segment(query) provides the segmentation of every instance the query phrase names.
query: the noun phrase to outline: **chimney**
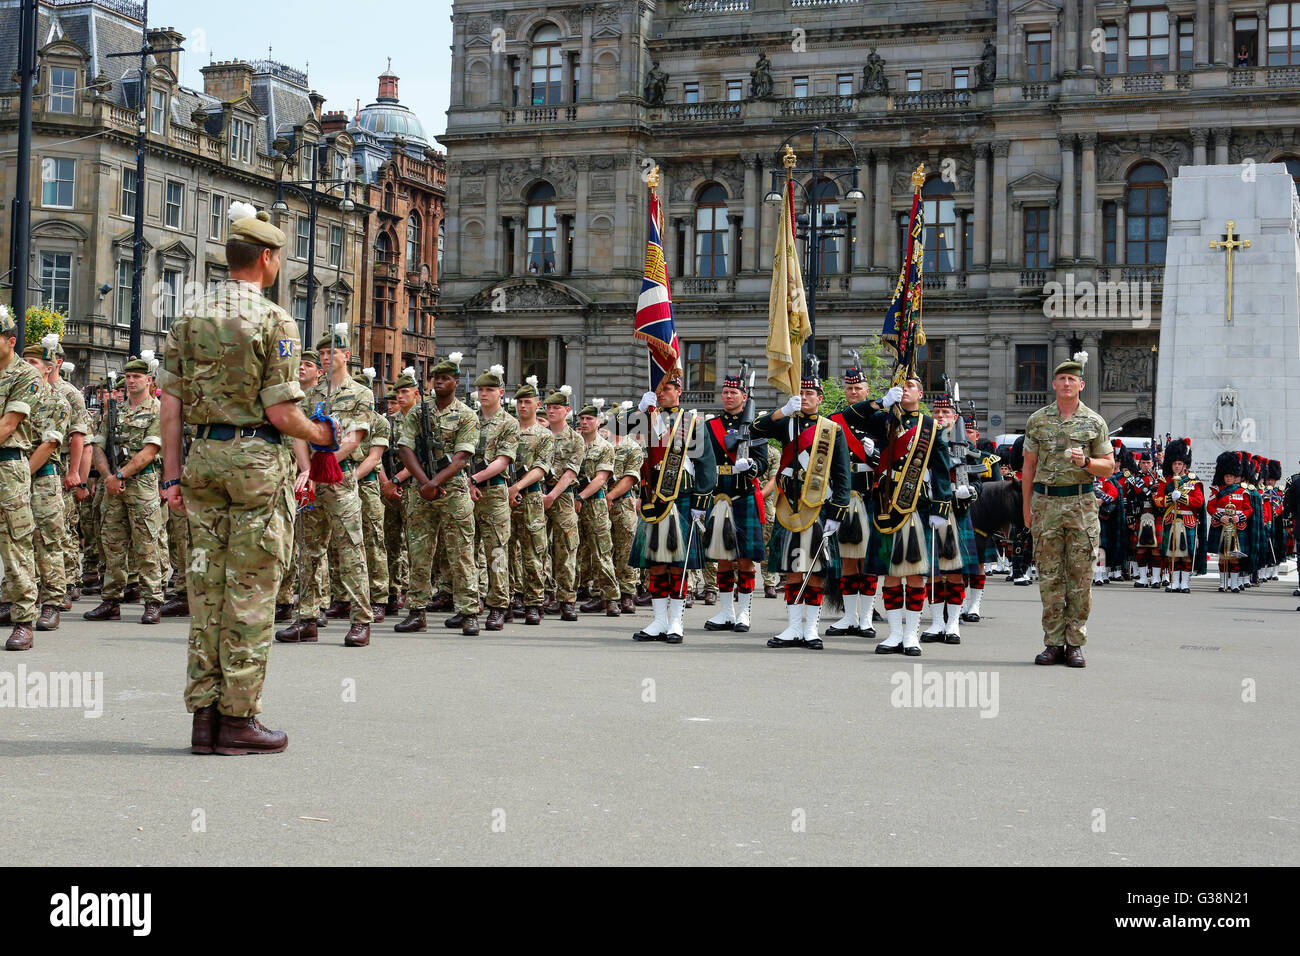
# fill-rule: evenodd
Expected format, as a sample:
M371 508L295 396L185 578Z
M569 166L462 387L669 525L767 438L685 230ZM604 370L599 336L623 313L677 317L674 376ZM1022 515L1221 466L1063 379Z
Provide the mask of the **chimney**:
M225 102L232 102L246 95L251 95L254 70L249 63L237 60L217 62L201 68L204 79L204 92Z
M153 54L157 63L168 68L173 74L179 78L179 49L184 43L184 36L171 27L151 28L147 34L149 46L161 51L171 49L167 52L157 52Z
M319 122L322 116L322 108L325 101L325 97L314 90L309 93L309 97L315 118Z
M332 111L324 113L321 119L322 131L325 136L329 136L344 131L347 127L349 123L349 119L345 111Z
M379 76L378 102L398 102L398 83L399 77L391 72L391 58L388 69Z

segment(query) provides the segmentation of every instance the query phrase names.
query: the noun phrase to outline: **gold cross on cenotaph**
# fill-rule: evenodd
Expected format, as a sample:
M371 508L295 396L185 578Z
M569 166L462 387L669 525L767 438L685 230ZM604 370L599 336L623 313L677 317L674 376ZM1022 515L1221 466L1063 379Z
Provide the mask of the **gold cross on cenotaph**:
M1210 245L1211 249L1225 249L1227 253L1227 283L1226 290L1227 312L1227 321L1230 325L1232 319L1233 253L1236 248L1250 248L1251 240L1233 240L1234 220L1228 220L1226 224L1227 230L1227 240L1211 240Z

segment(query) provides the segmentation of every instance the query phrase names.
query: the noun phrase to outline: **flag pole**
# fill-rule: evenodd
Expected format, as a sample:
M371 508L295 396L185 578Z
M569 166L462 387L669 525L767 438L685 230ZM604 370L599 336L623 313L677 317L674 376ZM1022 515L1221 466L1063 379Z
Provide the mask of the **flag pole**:
M660 182L660 173L657 163L646 177L651 196L649 206L652 211L652 215L657 214L656 223L660 236L661 247L663 242L663 217L662 206L658 204L658 189ZM647 351L647 384L649 389L654 389L653 377L654 356ZM665 256L665 274L667 264Z

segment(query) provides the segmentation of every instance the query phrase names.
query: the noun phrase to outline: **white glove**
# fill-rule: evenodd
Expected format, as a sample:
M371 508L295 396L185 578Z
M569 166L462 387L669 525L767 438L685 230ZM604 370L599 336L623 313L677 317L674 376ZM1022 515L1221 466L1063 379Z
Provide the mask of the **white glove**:
M904 389L900 386L892 386L881 399L881 404L883 408L887 409L901 400Z
M833 519L828 519L824 525L824 535L828 537L836 534L840 527L840 522Z
M644 393L638 406L640 412L646 412L650 408L656 405L657 401L657 397L655 391L648 391Z
M1176 502L1182 499L1182 494L1180 490L1175 489L1171 493L1170 498Z
M947 520L945 517L938 515L930 515L928 521L931 528L937 531L942 530L947 526Z
M692 522L702 522L706 515L704 510L691 509L690 513Z
M973 489L968 485L961 485L956 488L955 495L956 499L965 500L972 497L973 493Z
M733 474L743 473L750 470L753 466L753 461L748 458L738 458L732 468Z
M875 445L873 440L869 437L865 436L862 439L862 445L866 455L868 456L872 455L875 449Z
M802 405L802 400L800 396L792 396L781 409L785 416L790 416L801 411Z

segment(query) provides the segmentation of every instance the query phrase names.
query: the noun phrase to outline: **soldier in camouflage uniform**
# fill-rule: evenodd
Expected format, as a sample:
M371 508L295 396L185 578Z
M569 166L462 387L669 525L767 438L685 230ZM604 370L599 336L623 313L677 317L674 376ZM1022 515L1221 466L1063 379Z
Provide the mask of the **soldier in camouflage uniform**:
M1055 368L1052 386L1057 402L1035 411L1026 422L1022 479L1025 524L1032 532L1043 609L1044 651L1035 658L1035 664L1049 665L1063 662L1072 667L1087 666L1081 649L1086 642L1086 622L1090 612L1091 572L1097 561L1100 527L1097 499L1093 491L1093 479L1109 477L1114 470L1114 453L1104 419L1080 401L1087 353L1080 353Z
M369 597L374 622L385 620L389 583L388 563L384 535L384 503L379 489L384 475L382 457L389 447L391 436L387 417L374 409L371 418L372 426L358 451L363 457L355 472L363 512L363 534L369 585ZM371 383L367 375L353 377L354 382L370 390Z
M79 492L83 492L81 474L84 445L90 431L88 414L81 391L61 376L71 374L75 367L70 363L65 363L61 343L56 349L55 359L47 378L48 383L68 403L70 414L59 456L64 494L64 565L66 588L63 609L70 610L71 602L80 596L80 584L82 575L80 542L77 530L78 518Z
M162 617L189 616L187 573L190 551L189 528L187 516L166 509L169 546L169 558L174 569L176 582L171 596L163 604L160 612ZM185 423L182 432L182 469L194 438L195 430L193 424Z
M475 381L480 405L479 436L469 478L474 506L477 549L486 562L487 588L485 594L487 611L486 630L501 630L506 622L510 603L509 578L509 546L511 535L511 514L507 488L518 452L519 422L501 407L504 368L496 364Z
M407 515L412 579L407 618L395 627L400 632L423 631L436 538L440 537L450 569L455 614L444 621L445 627L460 627L464 635L474 636L479 633L477 616L480 604L474 556L474 511L465 470L478 445L479 431L477 415L454 395L459 385L460 353L451 353L447 360L437 363L432 370L433 392L407 414L399 441L403 462L413 477L412 506Z
M128 552L133 558L140 577L140 596L145 606L141 624L160 624L164 577L164 520L159 501L159 469L155 459L162 446L159 400L152 395L151 367L143 359L132 359L123 367L128 400L116 407L117 433L108 435L108 414L99 433L92 440L95 466L106 478L101 530L106 569L101 604L82 615L87 621L120 620L120 605L127 591ZM108 452L117 453L116 471L110 464Z
M389 575L389 591L385 608L385 614L396 614L404 607L409 586L409 569L404 526L404 504L400 486L408 477L396 448L396 442L400 432L402 415L395 386L386 393L387 413L385 417L389 427L389 446L383 456L383 473L380 477L380 488L384 506L384 542ZM406 379L412 392L414 388L414 380Z
M612 564L613 542L605 491L614 470L614 447L598 433L600 422L599 408L588 404L579 412L579 429L584 445L583 457L579 468L575 501L582 536L589 545L593 575L592 598L579 609L586 613L604 610L608 617L619 617L619 587Z
M101 591L104 578L104 568L101 530L104 493L104 481L95 464L91 446L93 437L102 429L104 417L109 399L117 401L108 378L102 380L99 392L99 402L94 414L90 416L89 429L82 456L82 479L87 485L87 497L81 502L82 522L85 539L85 547L83 553L83 593L97 593Z
M302 561L308 570L326 562L331 537L337 539L341 559L336 572L346 597L347 609L335 609L338 615L347 614L351 625L343 641L346 647L368 647L373 616L369 600L369 580L362 534L362 507L354 472L361 459L360 446L372 427L373 394L353 381L346 370L350 357L346 324L341 322L316 343L329 378L318 384L303 397L303 411L326 409L341 422L344 438L334 453L343 474L340 483L325 485L310 481L310 454L305 440L295 441L295 455L299 469L294 490L315 486L315 507L302 513ZM325 593L315 573L304 583L298 611L298 621L275 633L276 640L290 643L313 642L318 639L317 616L324 603Z
M308 569L303 567L301 554L302 512L296 507L288 514L293 530L292 548L285 552L287 556L285 563L280 568L278 592L274 620L279 623L293 621L293 612L303 586L302 578L306 573L318 577L318 585L323 591L325 579L328 569L323 566ZM320 354L314 349L302 349L297 374L298 383L304 395L316 385L320 378ZM286 470L294 474L298 471L292 441L283 441L279 446Z
M555 439L555 453L553 463L553 482L546 492L543 499L551 545L552 573L555 585L554 599L543 608L547 614L559 613L561 621L577 621L575 580L579 532L577 515L573 502L574 486L584 452L583 438L567 424L570 408L570 389L567 385L549 395L546 402L548 424Z
M546 518L543 502L543 485L552 475L555 440L549 428L536 418L540 398L536 388L537 376L531 376L515 393L519 432L516 460L516 481L506 490L512 510L512 551L517 548L520 573L519 590L527 625L540 625L544 596L544 562L547 549Z
M642 432L629 433L626 427L627 413L631 407L630 402L619 414L620 426L617 431L614 453L613 485L606 494L609 506L613 547L613 564L620 591L620 612L624 615L635 613L635 594L638 582L639 569L632 567L629 562L632 545L636 533L639 482L644 453L640 442Z
M3 597L9 606L13 629L5 645L6 650L29 650L33 645L33 623L36 617L38 587L32 572L34 561L33 535L35 524L31 506L31 478L27 456L33 444L34 427L30 419L40 391L40 377L36 370L15 352L17 328L7 307L0 306L0 418L15 420L13 427L0 423L0 509L4 520L0 522L0 563L4 567Z

